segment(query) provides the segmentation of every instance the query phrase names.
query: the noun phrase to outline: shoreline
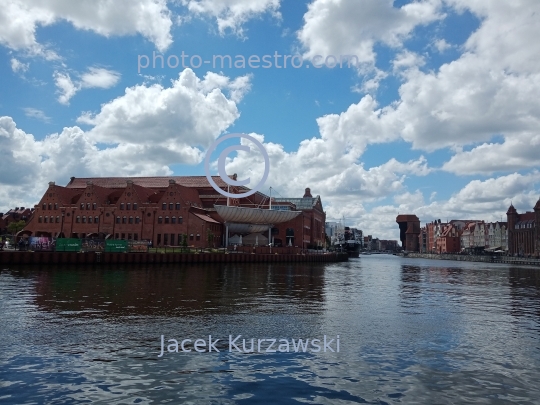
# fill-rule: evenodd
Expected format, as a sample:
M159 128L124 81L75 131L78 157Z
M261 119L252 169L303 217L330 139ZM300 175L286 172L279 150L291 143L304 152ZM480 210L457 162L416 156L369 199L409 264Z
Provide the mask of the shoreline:
M478 255L443 254L445 255L411 252L407 254L399 254L399 256L407 258L419 258L435 260L441 260L464 261L472 262L495 263L503 264L526 265L532 265L540 267L540 259L519 257L501 256Z

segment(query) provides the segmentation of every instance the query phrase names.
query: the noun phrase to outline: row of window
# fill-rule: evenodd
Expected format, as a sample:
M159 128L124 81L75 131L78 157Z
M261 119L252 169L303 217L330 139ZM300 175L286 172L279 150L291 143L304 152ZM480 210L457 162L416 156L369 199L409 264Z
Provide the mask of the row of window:
M131 210L133 207L133 210L137 210L138 208L138 204L136 203L121 203L120 206L120 210Z
M133 234L129 233L127 235L127 240L133 240L137 241L138 239L138 234L136 233ZM118 234L120 233L115 233L115 239L126 239L126 234L124 233Z
M116 223L118 224L122 223L123 224L129 223L130 224L134 224L132 223L139 224L140 222L140 217L138 216L134 218L135 217L131 216L128 218L125 216L122 217L118 216L116 218Z
M80 205L80 209L83 210L90 210L90 209L95 210L97 209L97 204L95 203L81 203Z
M51 203L47 203L49 204L44 203L42 206L42 210L53 210L53 204ZM58 210L58 205L56 202L54 205L54 210Z
M177 219L174 215L171 219L167 216L166 215L164 223L167 224L172 223L170 224L175 224L177 223ZM164 217L160 216L158 218L158 224L162 224L163 222L163 218ZM183 217L178 217L178 223L181 224L183 223Z
M55 216L57 217L51 216L39 216L38 221L40 223L59 223L60 221L60 216Z
M533 224L531 223L527 223L529 224L517 224L515 225L515 229L526 229L533 228Z
M99 218L98 216L92 217L93 216L88 216L88 223L99 223ZM82 216L82 223L87 223L87 218L86 216ZM77 216L76 219L76 223L81 223L81 216Z
M168 204L164 202L163 204L162 202L162 210L167 210L167 206L169 210L174 210L172 209L180 210L181 208L181 203L168 203Z

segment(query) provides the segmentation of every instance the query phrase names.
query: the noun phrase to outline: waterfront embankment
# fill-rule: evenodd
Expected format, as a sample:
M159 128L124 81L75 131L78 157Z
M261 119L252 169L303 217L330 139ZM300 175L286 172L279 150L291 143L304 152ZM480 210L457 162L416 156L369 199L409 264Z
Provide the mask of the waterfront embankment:
M503 256L477 255L444 254L436 254L418 253L408 252L405 257L412 258L418 258L438 260L447 260L460 261L477 262L500 263L520 265L531 265L540 266L540 259L519 257Z
M86 264L90 265L107 264L139 264L182 263L299 263L330 262L340 262L348 260L348 255L344 253L304 254L280 254L216 253L136 253L62 252L0 251L0 264L33 264L37 265L60 264Z

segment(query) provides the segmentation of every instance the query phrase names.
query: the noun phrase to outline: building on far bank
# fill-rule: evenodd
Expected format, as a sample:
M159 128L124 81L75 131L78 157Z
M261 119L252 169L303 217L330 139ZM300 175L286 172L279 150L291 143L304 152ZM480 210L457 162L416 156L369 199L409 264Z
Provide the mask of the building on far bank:
M419 235L421 234L420 227L420 221L416 215L398 215L395 221L399 224L400 234L400 239L402 244L402 248L407 251L414 252L419 252L420 248L419 239Z
M188 246L203 247L219 247L225 244L225 223L213 206L217 205L269 209L269 197L259 192L245 198L227 198L215 191L205 176L170 176L166 177L140 177L72 178L67 186L59 186L52 182L37 205L26 227L18 235L35 236L137 240L151 241L153 246L179 246L186 237ZM302 198L272 199L272 210L288 210L302 212L291 221L276 224L271 230L272 241L276 245L290 243L294 246L305 248L324 245L324 229L325 217L320 196L312 197L308 188ZM229 237L252 235L254 240L268 238L268 228L243 226L230 230ZM227 184L217 175L212 178L221 189L227 190ZM241 193L248 189L241 187L230 187L231 193Z
M509 254L540 256L540 198L534 208L533 212L528 211L523 214L519 214L512 204L507 211L508 237L508 248Z
M31 216L34 209L27 208L23 207L16 207L15 209L11 209L5 213L0 213L0 234L4 234L8 233L7 229L9 224L13 222L17 222L21 221L28 222Z

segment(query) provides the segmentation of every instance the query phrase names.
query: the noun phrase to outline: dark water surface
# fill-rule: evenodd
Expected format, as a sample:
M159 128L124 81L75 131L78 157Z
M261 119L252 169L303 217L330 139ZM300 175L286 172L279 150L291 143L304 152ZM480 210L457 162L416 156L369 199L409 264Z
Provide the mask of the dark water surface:
M235 265L96 268L3 268L0 273L0 404L68 404L85 403L118 404L182 403L189 404L345 404L349 403L404 404L540 404L540 269L499 265L407 259L383 255L374 255L337 264L267 265ZM229 352L228 337L239 335L246 338L308 339L340 338L340 352L265 353L247 353ZM159 358L161 334L167 339L219 338L218 353L166 353Z

